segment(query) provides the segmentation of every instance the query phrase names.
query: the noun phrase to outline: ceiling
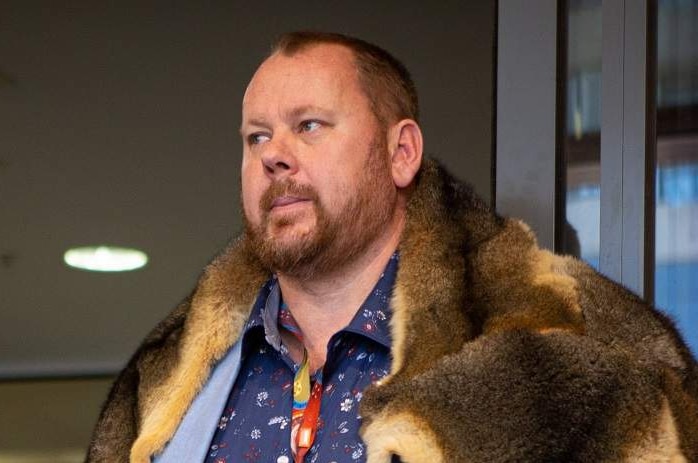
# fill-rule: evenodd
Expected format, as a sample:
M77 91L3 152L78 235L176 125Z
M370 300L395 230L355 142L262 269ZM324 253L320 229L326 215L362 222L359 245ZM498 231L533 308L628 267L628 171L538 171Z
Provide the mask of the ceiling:
M421 2L385 1L378 10L368 2L303 2L303 8L283 2L179 2L164 8L165 2L71 2L69 8L62 2L4 0L0 6L0 288L0 379L111 374L120 368L148 330L191 290L202 267L241 228L238 214L239 108L243 88L275 35L290 29L318 28L350 33L378 42L394 52L411 68L422 96L427 152L436 153L487 197L490 171L492 53L494 2L444 2L426 7ZM96 274L70 269L61 262L64 251L72 246L99 244L130 246L147 251L151 262L141 271L117 274Z

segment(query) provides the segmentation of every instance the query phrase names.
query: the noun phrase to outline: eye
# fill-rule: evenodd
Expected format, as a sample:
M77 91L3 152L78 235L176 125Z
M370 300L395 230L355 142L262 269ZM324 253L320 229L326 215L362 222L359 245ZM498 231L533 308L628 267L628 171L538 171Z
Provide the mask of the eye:
M253 133L247 136L247 140L250 145L258 145L262 143L266 142L270 140L270 136L268 134L262 133L256 132L258 133Z
M299 131L302 132L312 132L316 130L321 127L322 124L318 121L316 120L308 120L300 123L299 127Z

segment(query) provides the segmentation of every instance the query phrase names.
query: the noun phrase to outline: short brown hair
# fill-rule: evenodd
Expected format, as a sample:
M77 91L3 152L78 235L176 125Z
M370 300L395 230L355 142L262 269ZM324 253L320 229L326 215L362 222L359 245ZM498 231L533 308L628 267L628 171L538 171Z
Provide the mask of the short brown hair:
M385 50L375 45L360 39L336 33L309 31L297 31L284 34L273 43L271 54L280 53L287 56L291 56L313 45L326 44L334 44L347 47L353 54L358 73L359 83L370 102L371 108L380 123L384 126L403 119L411 119L418 121L419 113L418 98L416 88L408 71L402 63Z

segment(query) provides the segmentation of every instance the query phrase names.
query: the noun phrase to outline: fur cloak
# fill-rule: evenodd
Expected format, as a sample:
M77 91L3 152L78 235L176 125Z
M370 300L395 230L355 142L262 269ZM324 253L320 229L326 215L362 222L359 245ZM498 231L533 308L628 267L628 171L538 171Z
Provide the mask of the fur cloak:
M452 179L435 161L424 162L408 205L407 223L399 248L401 257L392 300L392 362L390 375L366 391L361 404L362 428L369 463L387 463L395 453L406 463L477 462L673 462L698 461L698 366L670 321L639 298L575 258L557 256L538 247L531 231L521 222L496 216L467 186ZM99 418L88 453L88 462L147 462L166 446L212 369L236 341L259 290L269 276L243 237L235 241L206 268L194 292L151 332L116 380Z

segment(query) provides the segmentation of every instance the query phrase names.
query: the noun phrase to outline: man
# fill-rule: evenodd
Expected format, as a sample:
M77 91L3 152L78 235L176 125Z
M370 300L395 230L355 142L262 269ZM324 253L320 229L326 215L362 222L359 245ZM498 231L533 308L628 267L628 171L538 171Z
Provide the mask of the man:
M296 33L284 35L251 80L244 97L241 133L243 139L242 194L246 231L207 268L194 292L152 332L118 378L97 424L87 461L273 461L466 462L545 461L698 461L698 367L671 324L651 307L580 262L540 250L526 225L494 215L467 187L453 179L433 161L423 160L416 91L404 67L384 51L363 41L334 34Z

